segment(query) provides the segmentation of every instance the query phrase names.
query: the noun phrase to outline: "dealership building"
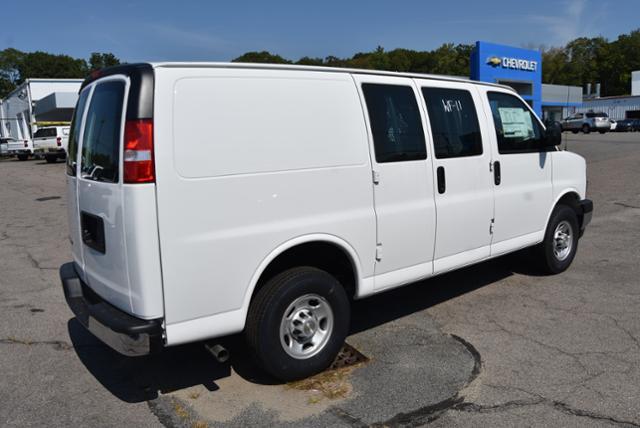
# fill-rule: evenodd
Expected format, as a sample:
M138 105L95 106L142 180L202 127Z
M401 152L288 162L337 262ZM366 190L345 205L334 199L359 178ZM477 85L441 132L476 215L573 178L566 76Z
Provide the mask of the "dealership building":
M594 111L607 113L611 119L640 118L640 71L632 73L631 96L605 97L599 97L599 85L594 85L596 92L592 94L590 85L585 94L580 86L551 85L542 83L542 54L538 51L478 41L471 55L471 79L488 82L504 84L513 87L525 101L530 104L539 116L545 119L560 120L574 113Z
M507 85L515 89L518 93L536 112L540 117L553 120L560 120L582 105L582 88L577 86L552 85L542 84L542 56L540 51L519 48L480 41L477 41L471 56L471 79L476 80Z

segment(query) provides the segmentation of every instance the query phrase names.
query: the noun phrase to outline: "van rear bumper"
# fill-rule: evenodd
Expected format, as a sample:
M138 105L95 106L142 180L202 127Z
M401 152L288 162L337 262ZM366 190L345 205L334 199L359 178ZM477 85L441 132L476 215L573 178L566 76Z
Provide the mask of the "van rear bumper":
M67 303L79 322L89 331L103 342L121 354L129 356L139 356L159 352L163 347L163 332L161 319L145 320L134 317L113 306L101 298L82 281L76 271L73 263L66 263L60 267L59 273Z

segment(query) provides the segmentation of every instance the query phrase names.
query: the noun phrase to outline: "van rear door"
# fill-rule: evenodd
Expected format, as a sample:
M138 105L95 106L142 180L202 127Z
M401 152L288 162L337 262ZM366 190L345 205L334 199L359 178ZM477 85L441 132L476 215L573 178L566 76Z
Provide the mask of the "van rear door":
M85 117L77 183L80 236L83 246L85 279L91 288L108 301L124 310L131 308L124 238L122 201L123 197L120 181L120 142L123 129L123 114L128 83L125 78L117 76L98 81L93 89Z
M81 276L90 288L109 303L130 314L145 320L163 317L162 286L156 208L155 177L153 173L152 70L147 64L142 67L151 80L141 85L140 65L117 67L114 72L84 84L91 90L84 116L77 170L77 225L71 225L77 228L83 262ZM152 97L145 102L141 104L141 97ZM147 150L139 150L146 143Z

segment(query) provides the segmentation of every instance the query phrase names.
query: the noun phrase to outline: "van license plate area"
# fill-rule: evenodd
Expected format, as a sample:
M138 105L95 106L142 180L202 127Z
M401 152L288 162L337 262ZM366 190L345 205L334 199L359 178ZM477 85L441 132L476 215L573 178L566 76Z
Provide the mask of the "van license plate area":
M81 229L82 239L85 245L101 253L106 254L104 226L103 218L83 211L81 214Z

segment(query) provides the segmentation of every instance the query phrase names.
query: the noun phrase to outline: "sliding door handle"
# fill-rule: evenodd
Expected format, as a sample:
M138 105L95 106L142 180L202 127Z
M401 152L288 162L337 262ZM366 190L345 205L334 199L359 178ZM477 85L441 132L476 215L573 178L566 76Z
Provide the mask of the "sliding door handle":
M499 161L495 161L493 165L494 175L494 181L495 185L500 185L501 183L501 166Z
M445 193L446 189L446 185L445 172L444 167L440 166L437 169L437 185L439 194L441 194Z

